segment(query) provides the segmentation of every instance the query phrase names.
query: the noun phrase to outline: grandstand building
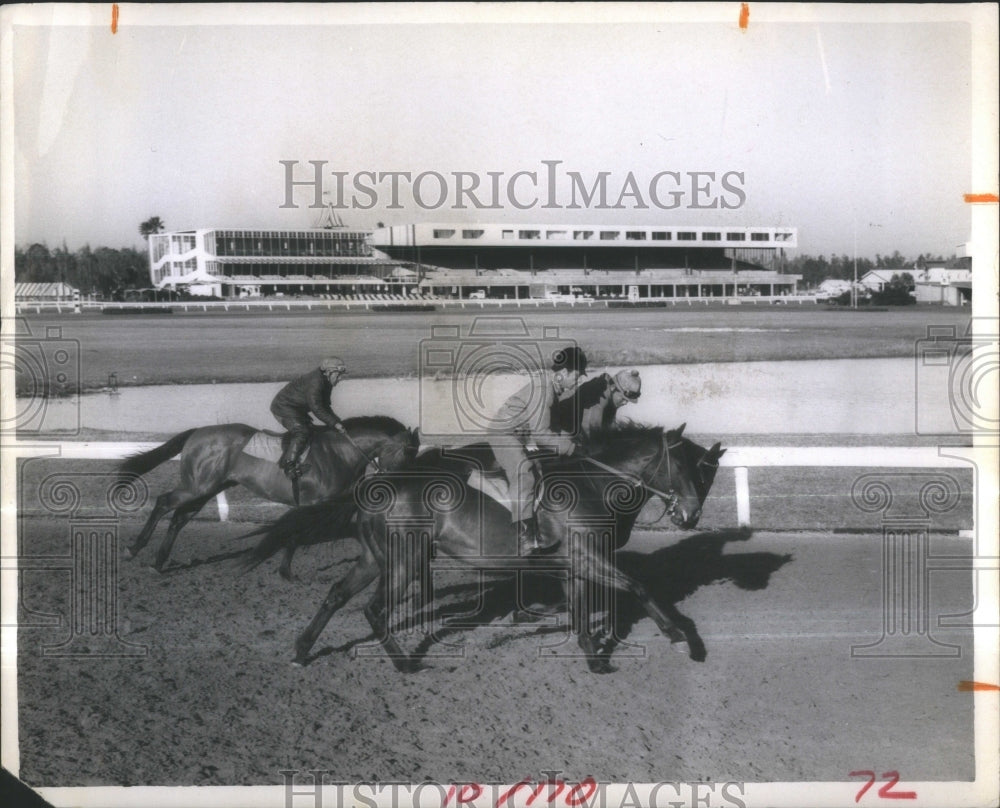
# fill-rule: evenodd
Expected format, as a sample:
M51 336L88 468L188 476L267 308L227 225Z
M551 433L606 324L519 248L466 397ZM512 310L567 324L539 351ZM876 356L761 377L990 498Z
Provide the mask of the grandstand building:
M366 230L339 228L288 231L198 230L150 235L149 244L153 286L206 290L221 297L296 295L353 299L374 294L394 299L431 298L515 299L573 297L636 299L773 297L795 294L800 276L781 273L786 250L797 247L797 231L792 228L748 227L629 227L485 224L414 224Z
M399 262L373 252L370 241L371 231L344 228L293 230L204 229L154 234L149 237L151 283L158 288L185 287L193 291L229 298L286 295L348 294L358 289L381 289Z
M393 258L422 267L421 289L437 296L465 296L472 294L515 299L565 295L639 299L652 298L776 296L795 294L800 276L780 273L786 249L797 248L797 231L793 228L757 227L733 228L673 226L636 227L474 224L419 224L380 228L371 235L374 248Z

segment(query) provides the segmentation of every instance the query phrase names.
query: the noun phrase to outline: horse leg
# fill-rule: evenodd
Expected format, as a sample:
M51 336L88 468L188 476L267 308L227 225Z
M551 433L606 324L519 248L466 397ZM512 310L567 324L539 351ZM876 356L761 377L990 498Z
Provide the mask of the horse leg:
M176 499L178 495L178 491L172 491L161 495L157 498L156 503L143 528L127 549L127 555L129 559L135 558L146 545L151 537L159 521L167 513L177 507Z
M613 673L617 668L610 663L610 654L602 654L595 642L594 634L590 630L590 604L586 592L585 582L579 579L573 579L568 585L567 599L570 609L571 624L577 635L579 645L586 657L588 666L591 672L600 674Z
M362 557L352 568L345 577L333 584L316 614L295 642L295 655L294 664L305 666L309 660L309 652L334 613L345 605L349 600L368 586L375 579L379 572L379 566L369 551L364 547Z
M391 632L390 626L393 607L402 602L414 573L403 552L396 552L393 566L385 567L376 592L364 611L366 617L388 656L398 671L405 673L411 673L423 669L414 657L405 652Z
M234 486L235 482L229 481L206 494L189 501L181 503L175 506L175 512L172 518L165 537L157 549L153 567L160 572L169 558L173 545L179 532L201 509L211 499L224 489Z
M647 613L654 621L662 633L669 638L672 643L688 643L688 637L674 622L663 608L652 599L642 584L616 567L608 560L593 552L586 552L581 574L603 586L609 586L628 592L638 599ZM704 655L691 652L691 657L699 661L704 660Z
M285 581L293 581L292 566L292 562L297 546L298 545L289 545L285 547L283 557L279 569L279 574Z

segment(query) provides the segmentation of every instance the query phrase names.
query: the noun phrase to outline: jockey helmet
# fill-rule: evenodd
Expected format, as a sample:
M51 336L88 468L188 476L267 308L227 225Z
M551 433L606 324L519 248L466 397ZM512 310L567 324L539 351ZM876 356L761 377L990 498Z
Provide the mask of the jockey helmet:
M342 359L336 356L324 358L320 364L320 369L325 373L331 373L335 372L341 374L346 372L346 366Z
M632 369L619 371L614 377L614 381L615 385L625 398L630 401L637 401L641 393L641 378L638 370Z
M579 347L574 345L559 349L553 352L551 369L554 371L566 370L579 372L581 376L585 376L588 362L586 355Z

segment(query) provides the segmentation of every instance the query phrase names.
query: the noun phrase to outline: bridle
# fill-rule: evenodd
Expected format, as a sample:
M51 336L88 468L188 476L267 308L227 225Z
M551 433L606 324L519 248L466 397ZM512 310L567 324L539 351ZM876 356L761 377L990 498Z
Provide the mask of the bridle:
M649 492L659 497L664 501L665 509L657 521L665 516L674 515L678 502L678 497L673 485L672 465L670 461L670 450L682 446L682 441L678 440L671 444L667 445L667 435L661 435L660 447L657 456L650 460L639 473L636 487L643 487ZM649 476L650 479L654 479L665 459L667 462L667 492L655 488L646 482L646 473L649 466L656 460L656 464Z
M638 474L638 482L632 483L637 487L642 487L651 493L660 497L664 501L665 511L653 522L658 522L666 516L671 516L677 511L678 497L672 483L672 466L670 462L670 450L682 446L683 440L679 438L675 443L667 444L667 435L663 435L660 444L660 450L657 456L649 461ZM666 492L661 491L648 484L645 480L647 468L655 460L656 464L649 478L655 478L665 458L668 462L667 473L668 483ZM697 467L704 466L718 469L718 462L713 463L704 459L707 453L698 460Z
M620 470L589 457L584 459L592 464L619 477L629 481L635 488L643 488L648 492L661 498L665 505L665 510L659 519L667 515L671 515L676 511L678 498L673 486L672 467L670 463L670 450L683 444L681 440L667 446L666 435L661 435L660 445L658 453L645 464L637 475L628 475ZM668 491L664 492L650 485L645 479L650 466L655 462L652 472L648 474L650 479L655 478L665 459L667 461Z

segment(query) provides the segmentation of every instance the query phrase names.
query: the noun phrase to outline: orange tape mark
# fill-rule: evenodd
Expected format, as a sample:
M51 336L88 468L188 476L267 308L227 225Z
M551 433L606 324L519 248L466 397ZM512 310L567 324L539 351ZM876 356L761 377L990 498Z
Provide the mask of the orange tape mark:
M1000 199L997 194L964 194L964 201L969 204L986 203L996 203L1000 202Z
M1000 685L974 681L963 680L958 683L958 690L963 692L982 691L1000 691Z
M113 3L112 7L111 30L112 34L116 34L117 30L119 13L119 7L117 3Z
M741 8L739 18L739 28L745 31L748 27L749 15L749 5L746 3L741 3Z

